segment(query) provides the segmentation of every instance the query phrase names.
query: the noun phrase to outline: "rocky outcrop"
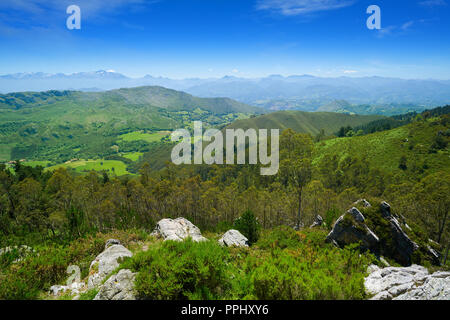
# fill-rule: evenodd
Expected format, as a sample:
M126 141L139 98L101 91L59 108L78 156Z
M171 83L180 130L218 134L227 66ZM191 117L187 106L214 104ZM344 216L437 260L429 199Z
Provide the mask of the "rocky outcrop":
M90 266L90 275L88 279L88 289L91 289L100 285L103 280L113 271L119 266L118 259L126 257L131 257L132 253L122 245L113 244L96 257L92 262Z
M320 215L316 215L314 222L311 224L310 228L318 227L322 225L323 223L323 219Z
M151 235L158 237L162 237L165 241L167 240L182 241L189 237L194 241L198 242L208 240L202 236L199 228L197 227L188 220L181 217L176 219L163 219L158 222L155 228Z
M243 247L241 246L247 247L249 246L248 239L237 230L232 229L230 230L229 230L218 240L219 244L223 245L224 246L234 246Z
M135 273L133 273L127 269L121 269L117 274L113 275L101 286L99 291L93 300L135 300L136 298L133 289L134 287Z
M353 207L344 215L338 218L333 227L333 228L326 238L328 242L331 242L340 247L353 243L361 242L363 251L369 249L375 250L379 243L379 239L367 226L364 222L365 218L357 208Z
M403 265L411 265L411 257L414 251L420 247L414 242L408 236L403 230L397 218L392 215L390 205L386 202L383 201L380 205L380 210L383 217L389 221L392 240L393 240L394 248L392 248L395 255L394 258L398 261Z
M391 208L389 204L384 201L380 203L379 208L372 208L371 204L365 199L361 199L353 204L360 207L361 211L356 207L353 207L337 220L331 231L327 237L327 241L331 242L340 247L361 241L363 250L369 249L378 257L383 255L392 259L405 266L411 265L414 252L420 248L405 232L401 227L407 227L406 223L403 218L391 213ZM439 266L439 253L430 246L427 248L421 248L429 257L430 261ZM363 216L367 214L367 217Z
M412 265L408 267L394 267L380 268L372 264L368 269L369 275L365 280L365 286L366 292L372 296L371 300L450 300L450 272L437 272L430 275L426 268L416 265Z

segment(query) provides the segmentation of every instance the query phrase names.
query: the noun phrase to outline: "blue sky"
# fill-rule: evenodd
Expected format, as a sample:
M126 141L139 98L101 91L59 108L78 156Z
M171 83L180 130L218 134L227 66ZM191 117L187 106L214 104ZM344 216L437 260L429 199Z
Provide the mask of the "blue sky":
M69 73L102 69L115 71L134 77L148 74L173 78L237 76L246 77L258 77L274 74L309 74L328 77L345 76L383 76L407 78L427 78L450 79L450 0L195 0L1 0L0 5L0 74L27 72ZM66 25L66 7L72 4L80 5L82 15L81 30L67 30ZM381 8L382 30L370 30L366 27L367 7L374 3Z

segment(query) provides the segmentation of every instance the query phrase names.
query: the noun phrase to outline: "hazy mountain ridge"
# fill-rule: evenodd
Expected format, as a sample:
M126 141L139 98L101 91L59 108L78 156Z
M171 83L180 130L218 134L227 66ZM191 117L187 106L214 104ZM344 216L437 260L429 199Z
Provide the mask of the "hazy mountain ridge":
M24 73L0 76L0 92L63 90L67 89L93 91L143 86L161 86L176 90L181 90L198 97L227 97L241 102L274 110L295 109L313 111L336 100L344 100L353 105L368 105L380 107L410 104L422 109L450 103L450 80L419 79L409 80L394 78L376 77L349 77L327 78L308 75L290 76L273 75L261 78L243 78L232 76L227 76L220 78L205 78L173 79L148 75L140 78L131 78L116 72L100 70L93 72L84 72L69 74Z
M223 114L233 112L253 112L260 113L265 110L238 102L228 98L201 98L195 97L187 93L158 86L144 86L133 88L125 88L114 90L99 92L86 92L63 90L65 91L52 90L44 92L18 92L7 94L0 94L0 109L19 109L27 107L35 107L60 102L68 101L78 103L104 103L110 101L118 103L133 105L149 105L173 111L188 110L192 110L199 108L210 111L217 114Z

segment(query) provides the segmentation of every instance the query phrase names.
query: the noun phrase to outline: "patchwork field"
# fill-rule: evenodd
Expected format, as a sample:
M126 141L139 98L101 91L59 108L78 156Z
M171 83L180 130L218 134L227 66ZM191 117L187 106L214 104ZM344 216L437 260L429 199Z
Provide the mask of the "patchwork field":
M129 142L142 140L150 143L153 142L157 142L161 141L162 138L170 134L170 131L160 131L153 133L146 133L142 131L134 131L136 132L132 132L125 134L119 136L119 139Z
M65 163L54 166L48 167L47 170L54 170L63 167L68 168L72 168L81 173L86 172L93 170L98 171L105 171L111 174L114 174L118 176L129 174L131 174L127 171L126 164L120 161L116 160L106 160L101 159L97 160L79 160Z

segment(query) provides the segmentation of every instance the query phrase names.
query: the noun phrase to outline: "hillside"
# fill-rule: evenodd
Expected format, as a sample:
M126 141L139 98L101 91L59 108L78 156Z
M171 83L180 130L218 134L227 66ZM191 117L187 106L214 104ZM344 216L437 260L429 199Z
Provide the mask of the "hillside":
M405 179L410 178L417 179L422 176L444 170L448 171L450 167L450 155L449 150L445 141L448 140L448 116L441 118L433 118L426 121L418 121L394 129L361 136L355 136L348 138L338 138L326 140L317 144L314 160L314 164L319 164L325 156L330 155L336 156L338 162L348 157L356 155L368 162L371 167L376 168L390 174L398 175ZM405 165L403 169L399 168L403 156ZM442 144L438 146L440 137L442 137Z
M185 93L159 87L140 87L100 92L57 91L12 93L0 96L0 162L16 159L47 160L57 163L61 163L75 158L88 159L109 156L121 152L146 152L153 140L144 139L146 134L153 134L188 126L195 120L202 120L207 127L227 124L236 119L243 118L261 112L258 108L249 106L226 98L197 98ZM134 132L133 139L121 139L119 136ZM157 142L164 137L160 137L153 142Z
M319 133L321 129L324 129L326 134L332 134L339 130L340 127L349 125L352 126L357 126L368 123L375 120L382 119L382 116L374 115L368 116L354 115L326 112L314 112L292 111L281 111L243 120L238 120L229 125L227 128L240 128L244 129L253 128L260 128L273 129L278 128L282 130L290 128L299 133L308 133L312 135L315 135Z
M70 102L79 105L88 104L92 104L96 105L110 103L117 103L129 105L148 105L172 111L190 111L200 108L218 114L224 114L236 112L261 112L261 109L238 102L228 98L198 98L184 92L178 91L157 86L145 86L141 87L120 89L103 92L58 91L53 90L44 92L21 92L5 94L0 94L0 109L19 109L29 107L43 106L61 102L66 103Z

